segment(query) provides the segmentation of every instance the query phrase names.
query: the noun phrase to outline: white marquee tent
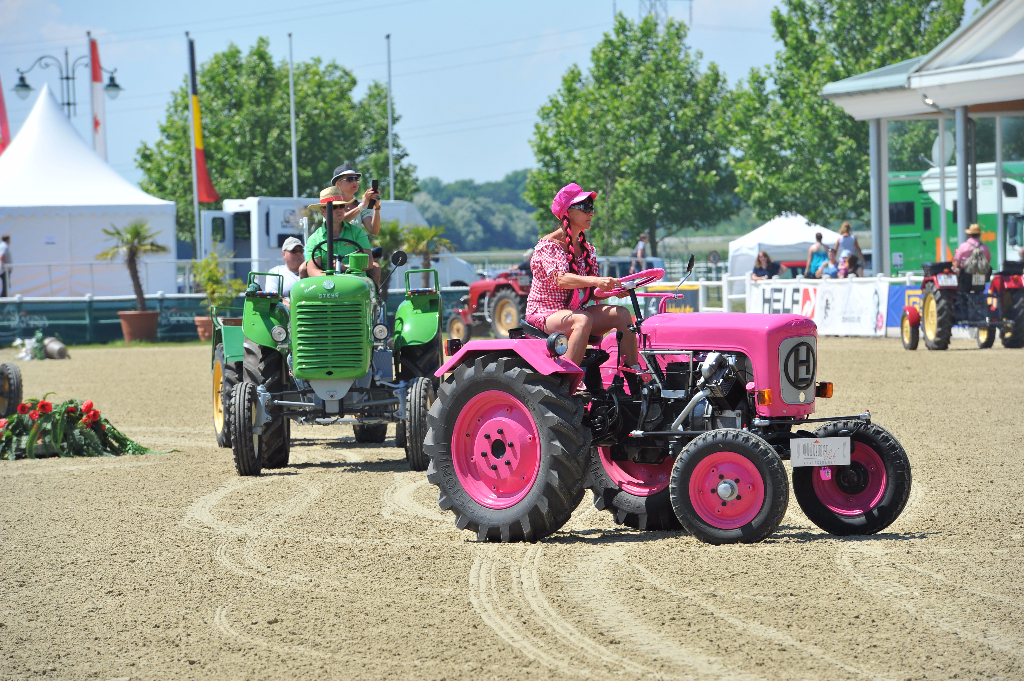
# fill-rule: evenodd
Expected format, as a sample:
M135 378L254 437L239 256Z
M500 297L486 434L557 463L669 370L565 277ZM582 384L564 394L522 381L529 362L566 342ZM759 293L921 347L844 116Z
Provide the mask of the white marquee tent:
M840 235L832 230L811 223L802 216L795 214L785 214L774 218L760 227L730 242L729 247L729 268L730 276L739 276L751 271L759 251L764 249L774 261L806 261L809 248L816 242L815 234L821 232L825 246L834 246ZM745 290L743 282L733 282L732 289L733 294L742 294Z
M123 262L96 262L96 255L113 245L102 231L113 224L120 227L137 218L146 219L158 234L156 240L169 248L168 254L154 257L139 270L147 293L176 292L176 265L170 261L175 257L175 204L149 195L122 178L83 141L63 113L48 88L44 87L24 125L0 158L0 233L11 235L12 274L9 295L41 296L124 295L132 293L130 278Z

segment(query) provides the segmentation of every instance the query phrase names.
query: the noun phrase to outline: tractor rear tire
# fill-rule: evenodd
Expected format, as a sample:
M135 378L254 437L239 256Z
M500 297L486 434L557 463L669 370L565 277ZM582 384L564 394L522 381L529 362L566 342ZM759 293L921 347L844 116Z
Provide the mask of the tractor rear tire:
M418 377L412 383L408 391L408 398L406 408L407 421L405 425L407 436L406 458L410 469L414 471L426 471L429 464L429 458L424 451L423 443L427 430L427 414L436 397L432 379L425 377Z
M917 325L911 325L908 314L904 311L901 317L901 338L904 348L908 350L916 350L919 344L919 337L920 327Z
M628 461L612 461L608 455L608 448L591 447L588 473L588 485L593 494L593 505L599 510L606 510L611 513L616 523L640 530L657 531L679 531L682 527L673 510L669 486L669 482L674 459L668 458L661 464L639 464Z
M697 539L710 544L755 543L767 538L777 529L787 511L789 496L789 484L784 464L772 446L761 438L745 431L733 429L718 429L698 436L682 449L673 467L670 486L673 509L684 528Z
M378 444L385 442L387 435L387 423L380 424L354 424L353 429L356 442Z
M490 302L490 312L493 336L497 339L507 339L509 335L509 330L520 326L524 315L524 310L519 296L512 288L503 288L496 293Z
M949 294L937 289L933 284L928 283L922 292L922 324L926 347L930 350L946 350L949 345L953 323L953 315L952 302Z
M263 467L261 437L253 432L255 426L257 409L256 386L251 383L240 383L233 387L230 403L232 412L229 422L232 431L231 435L234 463L239 476L259 476Z
M261 346L247 339L244 344L243 379L245 383L264 386L270 394L283 392L285 379L283 357L277 350ZM263 427L263 433L259 436L262 462L263 468L280 468L287 465L290 453L290 428L287 417L276 413Z
M472 334L472 326L466 324L459 313L453 312L449 317L447 321L446 328L449 339L455 339L459 340L463 343L467 343L470 339Z
M521 357L493 353L457 367L441 385L427 418L428 429L423 446L430 459L427 480L439 488L439 507L454 514L456 527L474 532L479 541L536 541L562 528L582 499L591 435L584 423L585 403L573 393L573 384L568 376L539 374Z
M978 330L977 343L979 348L984 349L990 348L993 346L996 336L996 326L979 327Z
M218 344L215 350L213 372L212 401L215 432L218 446L227 448L231 448L230 427L230 400L233 387L239 382L239 376L241 372L241 365L237 362L226 362L223 344Z
M0 417L6 418L16 413L18 405L23 401L23 384L20 368L14 363L1 363L0 368Z
M851 466L834 466L825 480L817 467L798 467L793 469L793 490L798 503L806 516L818 527L832 534L841 536L874 534L886 528L899 517L908 502L911 489L911 470L907 454L893 435L880 426L859 421L837 421L826 424L814 431L815 438L840 436L841 431L849 431L851 439Z
M1008 332L1004 329L1001 333L1001 344L1007 348L1024 348L1024 290L1010 290L1004 296L1004 314L1008 320L1013 321L1013 329Z

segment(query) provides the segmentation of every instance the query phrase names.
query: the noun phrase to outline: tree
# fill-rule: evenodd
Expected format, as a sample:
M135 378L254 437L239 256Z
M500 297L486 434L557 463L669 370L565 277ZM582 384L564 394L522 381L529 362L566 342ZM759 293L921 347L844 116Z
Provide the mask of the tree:
M404 229L397 220L381 221L379 234L370 236L371 242L381 246L383 253L380 261L381 273L382 282L392 269L390 258L394 252L402 248L406 239L406 234ZM393 283L389 283L383 290L382 296L386 302L388 296L388 290Z
M452 245L449 241L441 236L446 229L442 226L412 226L406 230L406 248L410 253L422 256L421 268L426 269L431 268L431 257L443 248L450 249ZM424 272L423 277L423 283L425 287L430 285L429 273Z
M713 62L702 72L699 53L691 51L685 42L687 30L683 24L670 19L661 31L653 16L636 23L618 14L613 34L607 34L591 52L592 66L587 74L574 64L563 77L561 88L541 109L531 142L538 167L529 174L525 198L539 209L535 216L544 232L557 226L548 208L558 188L572 181L600 192L592 239L600 250L607 251L624 242L632 243L640 232L650 233L652 253L657 254L658 240L685 227L702 227L715 224L737 210L727 158L728 145L721 134L720 108L727 94L725 79Z
M206 158L212 181L221 197L292 196L288 70L286 60L275 64L266 38L260 38L246 55L233 44L198 67L198 80ZM351 72L336 63L316 59L295 64L296 136L299 193L303 196L313 196L329 183L334 167L347 160L365 173L381 179L383 189L387 187L386 87L371 82L364 100L353 101L352 92L357 82ZM177 203L177 238L192 242L194 235L187 82L171 94L164 121L160 125L160 137L153 146L144 143L137 149L136 164L145 175L140 183L144 190ZM396 139L396 198L411 198L415 191L415 167L401 162L408 154ZM202 204L201 208L216 208L216 204ZM383 143L383 169L380 160Z
M446 233L458 248L465 250L524 249L533 245L537 239L537 222L525 211L513 205L498 202L482 195L476 198L460 197L452 199L450 204L444 205L425 192L420 192L414 197L414 202L430 225L446 225Z
M163 253L170 250L165 246L156 242L155 238L160 232L152 232L149 224L146 220L139 218L132 221L120 228L112 224L110 228L102 231L116 243L113 247L97 255L97 259L111 261L123 256L128 269L137 301L137 311L146 311L146 301L138 270L138 261L141 256L150 254Z
M857 121L819 95L823 85L927 53L958 26L963 15L963 0L785 0L771 14L776 37L783 45L772 66L752 70L746 83L737 88L729 107L728 127L735 150L731 160L737 178L739 194L763 220L787 211L800 213L813 221L824 224L836 218L861 218L869 212L868 123ZM919 153L919 146L910 145L910 153Z

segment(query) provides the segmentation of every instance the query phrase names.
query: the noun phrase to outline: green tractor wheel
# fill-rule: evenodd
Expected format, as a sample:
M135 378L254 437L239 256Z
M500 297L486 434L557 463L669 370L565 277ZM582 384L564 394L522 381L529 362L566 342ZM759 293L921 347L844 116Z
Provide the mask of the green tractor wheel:
M395 446L399 448L407 449L408 445L407 442L406 426L404 421L400 421L396 423L395 438Z
M231 444L230 428L229 423L231 390L239 382L240 365L236 362L226 362L223 344L218 344L215 349L212 382L212 401L214 426L218 446L230 448Z

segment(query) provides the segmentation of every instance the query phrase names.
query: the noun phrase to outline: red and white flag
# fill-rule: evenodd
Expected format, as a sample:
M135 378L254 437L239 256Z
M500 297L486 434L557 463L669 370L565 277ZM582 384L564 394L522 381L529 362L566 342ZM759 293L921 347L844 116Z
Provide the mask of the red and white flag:
M91 85L92 121L94 148L97 154L106 161L107 159L106 130L103 76L96 39L90 39Z

